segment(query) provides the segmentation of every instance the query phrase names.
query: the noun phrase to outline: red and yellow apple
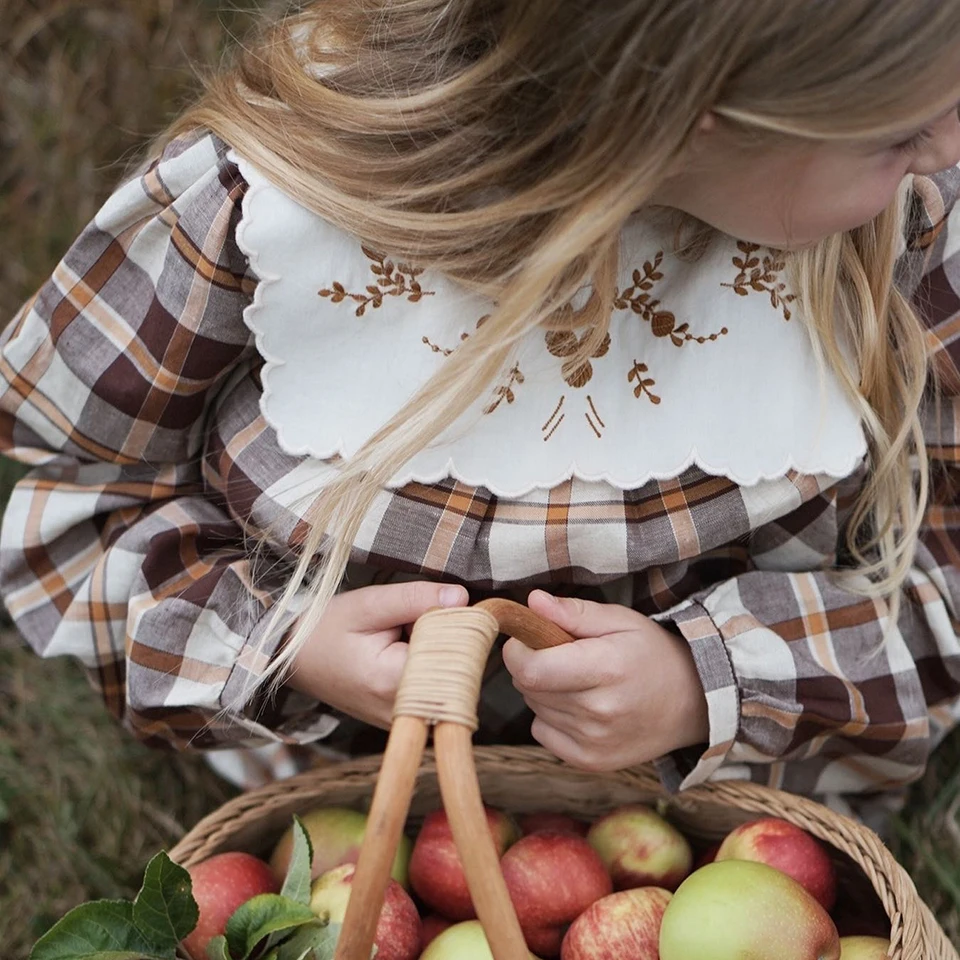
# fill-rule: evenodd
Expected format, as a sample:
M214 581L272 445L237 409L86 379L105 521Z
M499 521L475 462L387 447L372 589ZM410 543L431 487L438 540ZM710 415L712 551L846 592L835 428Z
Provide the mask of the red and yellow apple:
M673 891L690 872L693 860L691 846L683 834L651 808L640 804L621 806L595 822L587 833L587 839L599 854L612 878L616 890L646 886L657 886Z
M716 857L717 861L730 860L748 860L767 864L792 877L813 895L828 912L833 908L836 898L836 878L834 866L824 847L810 833L783 819L767 817L743 824L729 833L722 842Z
M480 920L469 920L452 925L441 933L429 944L421 955L420 960L494 960ZM530 953L529 960L539 960Z
M561 960L660 960L659 940L662 917L672 894L663 888L645 887L615 892L596 901L575 919L564 936L561 947Z
M269 865L262 860L244 852L229 852L215 855L187 869L191 879L193 897L199 907L199 918L196 927L182 942L183 948L193 960L206 960L206 947L209 940L224 933L227 921L239 906L258 895L279 892L280 887Z
M375 934L376 957L380 960L415 960L420 954L422 942L421 920L414 902L399 883L391 878L388 882ZM343 923L350 895L356 864L345 864L327 871L311 884L310 908L317 916L334 923Z
M299 816L310 839L313 850L311 878L315 879L332 868L347 863L356 863L367 825L367 816L359 811L344 807L319 807ZM285 878L293 848L293 825L278 840L271 857L270 864L279 883ZM390 875L403 886L409 889L408 868L412 844L408 836L402 834Z
M409 877L411 887L425 904L450 920L467 920L476 916L462 864L445 811L441 809L427 815L414 843L409 863ZM485 807L486 818L499 857L519 838L518 826L507 814L492 807Z
M890 941L885 938L866 936L852 936L840 938L840 960L888 960L890 948Z
M558 956L566 928L595 901L610 894L613 889L611 879L601 859L585 838L572 833L540 831L530 834L514 843L501 859L501 869L528 947L542 957Z
M536 811L517 816L517 824L524 835L540 831L563 832L571 832L581 836L586 836L590 826L588 822L563 813L547 811Z
M664 911L659 942L660 960L840 960L840 939L833 921L818 901L792 878L768 865L751 861L725 860L708 864L690 875L679 887Z

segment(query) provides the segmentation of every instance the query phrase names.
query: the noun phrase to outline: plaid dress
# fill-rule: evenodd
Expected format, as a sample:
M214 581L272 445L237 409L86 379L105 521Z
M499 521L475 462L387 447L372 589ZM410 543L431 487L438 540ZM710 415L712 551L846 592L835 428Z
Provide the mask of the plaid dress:
M316 756L378 750L384 734L290 690L269 701L255 689L273 651L260 645L270 610L292 568L298 519L275 495L304 461L283 451L260 410L262 357L242 315L258 283L236 240L247 184L223 143L208 134L180 139L115 192L39 291L7 326L0 341L0 452L33 468L12 493L0 537L0 591L23 637L44 657L70 655L82 661L110 711L132 734L153 745L209 749L245 748L245 754L211 753L219 770L247 783L293 771ZM915 181L914 213L899 280L918 305L944 391L925 413L928 448L938 478L897 625L883 645L884 604L847 592L832 575L863 469L841 480L792 472L745 487L695 467L628 491L575 479L510 500L450 479L383 491L354 548L347 586L419 577L463 582L476 600L493 593L523 599L531 587L626 604L680 632L691 646L709 704L710 742L658 762L666 784L674 790L715 777L742 777L818 796L889 791L916 778L960 711L958 511L950 482L960 454L956 414L960 385L960 221L950 222L960 169ZM505 671L492 659L484 687L478 742L528 743L531 718ZM597 539L618 545L616 570L591 562Z

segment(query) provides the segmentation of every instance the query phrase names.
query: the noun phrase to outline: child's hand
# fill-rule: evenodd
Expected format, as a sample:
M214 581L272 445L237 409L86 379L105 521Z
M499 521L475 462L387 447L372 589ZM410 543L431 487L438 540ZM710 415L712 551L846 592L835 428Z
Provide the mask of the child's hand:
M532 650L513 637L503 646L503 659L518 689L536 716L532 728L533 737L552 753L574 766L593 771L621 769L660 757L670 751L707 741L709 733L705 695L687 642L648 618L624 606L555 597L541 591L533 591L527 601L530 608L575 636L577 642L544 650Z
M338 594L331 602L314 633L295 657L288 685L364 722L386 729L390 726L395 698L408 653L408 644L401 640L403 628L432 608L466 606L469 598L465 587L421 581L369 586Z

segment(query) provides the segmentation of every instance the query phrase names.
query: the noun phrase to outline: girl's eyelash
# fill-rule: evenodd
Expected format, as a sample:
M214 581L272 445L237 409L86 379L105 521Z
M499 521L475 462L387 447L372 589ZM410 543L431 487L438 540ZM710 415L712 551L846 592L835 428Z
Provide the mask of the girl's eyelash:
M928 130L923 130L906 140L894 145L894 150L905 153L910 153L919 149L929 142L932 137L932 131Z

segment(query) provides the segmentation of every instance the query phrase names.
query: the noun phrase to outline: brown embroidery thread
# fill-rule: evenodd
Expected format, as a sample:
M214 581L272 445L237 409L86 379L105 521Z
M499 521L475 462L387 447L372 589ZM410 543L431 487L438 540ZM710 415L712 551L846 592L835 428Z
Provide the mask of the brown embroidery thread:
M358 304L355 315L363 318L368 306L377 309L382 306L385 296L406 297L408 301L414 303L418 302L425 296L434 296L434 291L423 290L418 278L423 272L423 268L416 268L404 263L395 264L390 260L362 245L363 252L370 262L370 269L376 278L375 284L367 285L365 293L352 293L347 291L341 282L334 281L331 288L323 288L318 292L321 297L328 298L335 304L348 299Z
M784 253L772 251L761 259L756 253L761 249L759 245L738 240L737 246L743 256L733 256L732 263L740 271L732 283L724 283L720 285L732 289L739 295L745 297L752 292L769 293L772 308L781 310L786 321L790 320L792 315L789 305L797 299L795 294L787 292L787 284L779 277L786 266L786 259Z
M656 382L654 378L646 378L642 375L648 373L648 365L634 360L634 365L627 377L628 382L638 381L633 389L634 396L639 399L644 393L655 406L661 404L661 398L650 391L650 387L655 386Z
M505 400L508 405L513 403L515 399L515 395L513 389L514 385L521 384L524 382L524 377L517 364L514 364L510 372L510 378L506 384L501 384L497 389L495 393L495 399L484 411L485 414L492 414L500 405Z
M562 396L550 417L542 427L540 431L546 435L543 438L544 442L549 440L565 418L565 414L560 414L561 409L565 400L565 395ZM560 415L558 420L557 418L558 414Z
M675 346L680 347L691 341L701 344L715 340L729 332L725 326L720 332L704 336L695 335L689 332L689 323L685 322L678 325L675 316L672 312L661 309L661 301L653 297L651 292L659 280L663 279L664 275L660 269L664 256L663 251L658 251L653 262L645 261L643 265L643 272L635 269L632 275L632 285L621 291L615 290L614 307L623 310L629 309L651 325L651 330L655 337L668 337Z
M593 368L590 359L598 359L606 355L609 349L611 341L608 333L589 359L584 360L568 369L565 363L562 369L563 379L572 387L581 388L589 382L593 375ZM545 337L546 346L551 355L560 358L566 358L575 356L588 334L580 338L572 331L566 330L548 331Z

